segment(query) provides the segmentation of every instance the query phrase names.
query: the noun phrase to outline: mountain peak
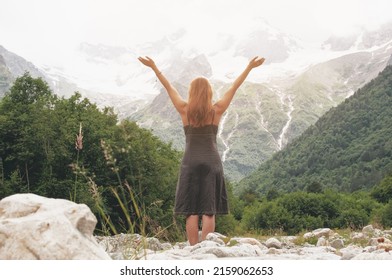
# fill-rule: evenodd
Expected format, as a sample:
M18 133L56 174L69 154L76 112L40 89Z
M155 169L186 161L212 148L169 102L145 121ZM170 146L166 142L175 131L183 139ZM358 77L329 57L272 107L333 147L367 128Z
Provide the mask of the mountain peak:
M364 50L380 46L387 43L391 42L392 38L392 21L383 25L376 30L369 30L362 28L356 32L349 35L343 36L332 36L325 41L321 46L325 49L329 49L333 51L344 51L352 49L357 50Z

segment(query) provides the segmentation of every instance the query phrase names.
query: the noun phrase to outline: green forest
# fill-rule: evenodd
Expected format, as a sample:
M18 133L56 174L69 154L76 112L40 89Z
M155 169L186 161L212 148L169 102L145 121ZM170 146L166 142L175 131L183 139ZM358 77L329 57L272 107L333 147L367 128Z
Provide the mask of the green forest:
M182 151L175 150L170 143L164 143L150 131L139 127L136 123L128 120L119 121L112 108L99 108L76 92L69 99L57 97L41 78L33 78L27 73L17 79L0 103L0 199L16 193L29 192L48 197L66 199L88 205L98 219L96 234L109 235L120 233L139 233L171 241L185 240L183 218L173 216L174 196ZM391 120L392 68L389 67L377 78L341 105L333 109L284 150L277 154L252 175L241 182L243 189L228 182L230 214L218 218L216 231L227 235L269 233L279 231L291 234L322 227L355 229L372 222L385 227L392 227Z
M164 229L173 224L172 211L179 164L181 153L171 148L170 144L163 143L149 131L139 128L135 123L126 120L119 122L112 109L108 108L100 109L76 92L73 96L68 99L58 97L52 93L48 85L40 78L34 79L27 73L17 79L10 90L0 102L0 198L16 193L29 192L48 197L69 199L78 203L84 203L90 207L99 220L98 233L107 234L132 231L137 232L145 231L152 233L160 228ZM76 147L77 136L83 141Z

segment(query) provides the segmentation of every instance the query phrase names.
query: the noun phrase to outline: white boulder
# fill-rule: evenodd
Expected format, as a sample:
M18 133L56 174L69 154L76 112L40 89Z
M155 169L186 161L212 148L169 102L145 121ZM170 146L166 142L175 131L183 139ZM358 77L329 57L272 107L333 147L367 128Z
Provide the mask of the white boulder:
M282 248L282 244L278 239L271 237L273 238L269 238L265 243L265 245L269 248L273 248L280 249Z
M17 194L5 198L0 201L0 259L44 259L48 260L75 259L83 260L96 259L110 259L109 255L103 249L97 242L93 236L93 232L97 222L96 218L87 206L83 204L77 204L67 200L61 199L51 199L32 194Z

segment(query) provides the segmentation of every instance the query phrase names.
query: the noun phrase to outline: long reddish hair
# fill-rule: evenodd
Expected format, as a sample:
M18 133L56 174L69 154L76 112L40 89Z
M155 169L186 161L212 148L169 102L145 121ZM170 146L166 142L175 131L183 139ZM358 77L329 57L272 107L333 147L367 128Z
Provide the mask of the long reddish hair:
M208 80L204 77L200 77L195 79L191 82L189 90L188 105L188 113L189 118L192 122L195 127L199 127L206 124L210 115L212 108L212 88Z

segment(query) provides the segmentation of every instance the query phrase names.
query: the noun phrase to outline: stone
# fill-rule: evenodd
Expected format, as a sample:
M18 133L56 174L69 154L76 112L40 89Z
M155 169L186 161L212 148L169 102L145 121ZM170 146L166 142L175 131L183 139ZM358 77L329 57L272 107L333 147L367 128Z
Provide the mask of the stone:
M377 246L379 243L378 238L371 238L368 243L367 245L370 246Z
M210 247L208 248L215 247L222 247L223 245L214 241L206 240L205 240L201 242L189 247L190 252L193 252L200 248L201 248ZM184 249L186 249L185 247Z
M378 251L380 249L387 251L386 252L392 251L392 243L379 243L377 246Z
M229 248L225 247L201 247L203 248L199 248L193 252L195 253L193 254L212 254L219 258L236 257L238 252L233 250L231 250L230 246Z
M273 248L269 248L267 252L267 254L272 254L274 255L281 254L281 253L280 249L278 249L271 247Z
M281 237L282 244L283 243L288 246L295 246L295 241L299 238L296 236L285 236Z
M357 242L366 238L364 234L362 233L355 232L351 234L351 239L355 242Z
M177 242L173 247L173 249L183 249L189 246L189 242Z
M168 250L173 249L173 248L172 244L171 244L167 242L163 243L161 245L162 250Z
M365 246L367 247L363 248L363 252L371 253L377 250L377 246Z
M324 236L321 236L318 240L316 246L327 246L328 244L328 242Z
M353 258L357 255L363 252L363 248L356 245L350 245L345 248L340 249L341 256L342 254L341 260L349 260Z
M163 246L162 245L158 239L154 237L150 237L145 239L145 243L144 246L149 249L153 251L158 251L163 250Z
M336 239L342 239L343 237L337 233L333 233L331 237L330 235L331 238Z
M231 238L227 244L228 245L235 245L239 243L240 244L248 244L252 245L257 246L261 249L266 249L266 245L265 247L259 240L252 238L245 238L233 237L235 238Z
M67 200L47 198L33 194L16 194L5 198L0 201L0 259L24 259L31 260L35 259L58 260L72 259L73 260L83 260L102 259L107 260L111 258L99 244L93 235L97 220L89 208L83 204L77 204Z
M368 225L366 226L362 229L362 233L366 234L367 235L373 235L373 234L375 231L372 225Z
M269 238L265 243L268 248L273 248L280 249L282 248L282 244L281 243L278 239L274 238Z
M329 245L332 247L336 249L340 249L344 247L344 240L342 239L336 239L331 241L330 240Z
M207 240L215 242L223 246L224 244L225 246L225 242L222 240L227 238L228 237L224 237L226 236L213 232L215 233L211 233L207 234L206 239Z
M314 246L312 247L307 247L299 248L299 252L294 256L294 259L313 260L337 260L341 258L340 256L336 254L336 250L333 248L328 246L324 246L316 247L318 246ZM284 257L284 254L279 255Z
M315 237L314 233L312 232L308 232L303 235L304 239L309 239Z
M318 228L320 229L313 230L312 233L313 233L315 237L319 238L319 237L323 236L327 238L330 236L332 236L334 232L329 228Z
M257 245L253 245L245 243L241 244L236 245L238 246L234 246L233 245L232 250L235 250L237 253L237 257L256 257L264 255L264 253L262 249ZM262 245L263 249L267 250L267 248L266 247Z
M371 253L367 252L361 253L352 258L352 260L392 260L392 254L388 252L382 251L377 251Z

